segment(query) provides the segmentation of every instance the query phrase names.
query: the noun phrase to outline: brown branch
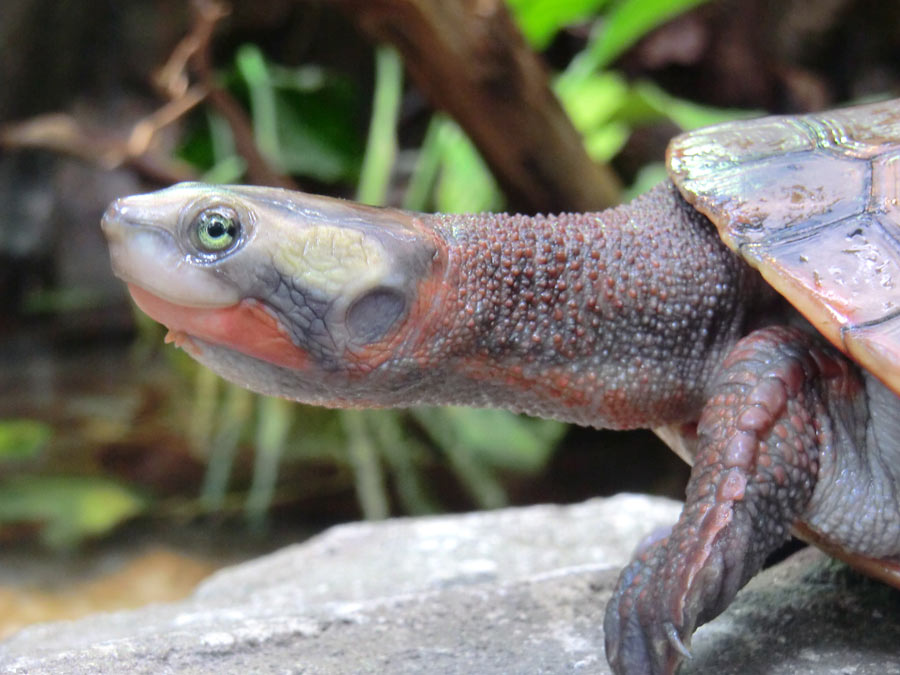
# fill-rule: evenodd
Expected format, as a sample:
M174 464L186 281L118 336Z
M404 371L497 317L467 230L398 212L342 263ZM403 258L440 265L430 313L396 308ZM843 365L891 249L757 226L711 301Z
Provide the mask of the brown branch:
M246 160L246 175L248 182L259 185L265 185L281 187L294 190L298 189L298 185L290 176L275 171L259 151L256 145L250 120L241 105L225 90L216 87L209 90L209 100L211 104L222 116L230 126L234 138L236 151Z
M127 143L127 148L130 155L134 157L138 157L147 151L157 133L182 117L206 98L206 92L199 87L195 86L186 90L163 106L141 120L133 127Z
M239 103L225 90L218 86L212 62L211 47L216 25L229 14L230 10L227 5L216 0L194 0L192 7L194 14L194 24L191 31L175 48L166 64L159 70L155 79L158 87L172 96L188 89L191 78L188 73L188 68L196 76L210 103L229 125L233 135L237 152L243 157L247 165L246 172L249 182L295 189L297 185L289 176L275 171L259 151L255 142L251 121Z
M154 182L169 183L197 179L196 173L191 167L156 150L154 142L160 131L177 121L200 103L207 101L221 114L232 130L237 151L247 161L247 176L251 182L297 189L292 179L273 170L255 146L251 122L237 101L216 83L211 58L211 45L216 26L230 12L226 5L216 0L193 0L194 22L190 31L173 50L167 61L155 74L153 82L162 97L169 101L136 123L126 138L109 130L94 128L70 115L62 113L49 114L0 127L0 148L41 148L76 157L110 170L126 164ZM192 79L198 79L200 84L192 84Z
M545 66L524 41L501 0L331 0L346 11L368 35L397 46L412 78L434 105L447 111L460 123L479 148L514 207L528 211L595 210L618 203L619 181L608 167L597 165L588 157L581 139L550 89Z
M196 179L196 174L190 166L149 145L150 139L145 132L140 134L142 140L138 148L132 141L137 130L152 124L147 121L152 115L138 122L129 138L124 138L121 134L89 125L65 113L50 113L0 127L0 147L11 149L33 148L47 150L76 158L109 170L124 166L128 166L144 177L156 183L165 184Z
M225 4L211 0L196 0L192 3L193 23L191 30L175 47L164 65L157 70L152 79L155 86L163 97L173 99L180 97L190 86L189 63L199 54L208 54L216 26L222 20L230 14L230 8Z
M153 83L168 102L135 123L125 139L121 133L95 127L66 113L49 113L0 127L0 147L13 148L39 148L74 157L110 170L127 165L151 180L165 184L196 179L196 172L186 164L157 151L153 144L160 131L180 119L207 98L206 88L191 84L185 68L191 56L208 45L216 22L227 14L223 11L206 6L205 11L197 10L193 31L177 45L166 64L157 72Z

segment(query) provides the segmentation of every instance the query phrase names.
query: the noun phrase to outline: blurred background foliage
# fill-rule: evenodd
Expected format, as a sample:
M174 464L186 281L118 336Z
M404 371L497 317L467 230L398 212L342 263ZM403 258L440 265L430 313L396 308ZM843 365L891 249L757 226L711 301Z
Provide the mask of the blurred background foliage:
M67 549L140 526L164 530L223 524L242 535L302 520L313 529L338 520L501 506L540 500L569 501L621 489L644 489L678 496L685 470L645 436L603 435L491 410L329 411L258 397L221 381L163 342L162 328L129 308L120 284L111 278L96 224L105 202L119 194L155 188L175 174L219 183L248 181L248 159L230 121L208 101L180 113L155 134L156 164L114 166L101 139L105 132L135 141L133 124L161 105L150 87L151 75L191 27L188 2L97 3L89 20L50 1L14 0L0 8L0 72L9 93L0 104L0 227L3 387L0 397L0 543ZM554 90L593 161L614 166L628 199L662 179L664 142L675 132L768 110L790 112L897 90L900 11L847 0L810 4L689 0L507 0L508 9L528 44L545 58ZM212 52L213 80L240 104L262 161L273 174L289 176L306 190L413 209L460 212L505 209L508 202L474 144L450 116L432 109L406 77L401 57L389 46L372 46L354 29L352 11L341 14L328 2L269 1L252 10L239 4L216 28ZM70 117L50 120L56 133L74 120L93 133L81 151L49 141L29 145L16 123L59 110ZM836 44L856 46L852 67L833 50ZM51 59L54 44L60 54L82 54L66 63Z

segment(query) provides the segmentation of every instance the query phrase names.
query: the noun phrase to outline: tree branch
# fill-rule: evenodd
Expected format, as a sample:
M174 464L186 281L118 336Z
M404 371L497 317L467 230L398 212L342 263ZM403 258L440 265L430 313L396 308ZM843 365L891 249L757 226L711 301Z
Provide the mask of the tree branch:
M513 208L529 211L596 210L618 203L620 183L608 167L597 165L588 157L580 137L551 90L545 66L523 40L502 0L332 0L376 40L390 42L402 53L410 75L433 104L452 115L475 142L503 188Z

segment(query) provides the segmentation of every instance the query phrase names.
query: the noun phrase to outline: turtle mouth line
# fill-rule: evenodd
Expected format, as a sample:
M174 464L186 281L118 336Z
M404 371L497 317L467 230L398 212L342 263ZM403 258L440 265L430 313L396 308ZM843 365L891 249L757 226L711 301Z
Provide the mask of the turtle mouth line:
M286 330L261 302L251 299L244 299L225 307L192 307L172 302L137 284L127 284L131 295L138 307L149 316L169 329L165 340L185 349L190 355L203 350L198 342L216 345L281 366L293 369L304 369L309 365L307 352L294 344Z

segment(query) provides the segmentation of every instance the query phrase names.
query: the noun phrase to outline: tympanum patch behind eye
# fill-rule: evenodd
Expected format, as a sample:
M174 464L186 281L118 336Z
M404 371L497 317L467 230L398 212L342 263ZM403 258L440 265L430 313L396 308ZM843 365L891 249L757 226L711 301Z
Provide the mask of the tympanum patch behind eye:
M393 289L380 287L367 292L355 301L348 309L346 323L348 331L353 339L365 344L373 342L383 337L391 328L402 314L405 308L405 299L401 293Z

